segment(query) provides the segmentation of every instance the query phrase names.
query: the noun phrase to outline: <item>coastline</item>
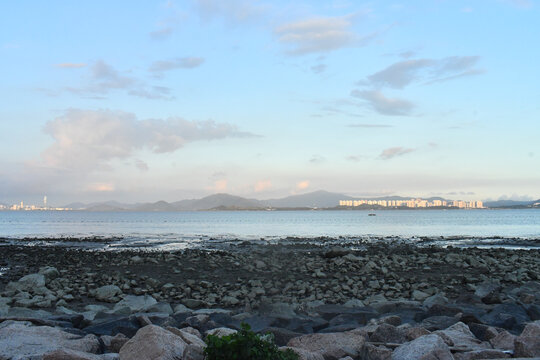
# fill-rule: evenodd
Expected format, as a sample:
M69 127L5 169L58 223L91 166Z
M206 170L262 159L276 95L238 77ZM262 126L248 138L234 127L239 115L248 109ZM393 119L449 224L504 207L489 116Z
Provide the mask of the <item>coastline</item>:
M354 358L367 351L384 353L387 359L396 349L436 332L458 327L499 355L510 354L509 349L499 349L488 342L501 334L514 340L535 320L540 320L540 249L514 250L499 248L488 249L421 246L396 242L363 243L362 247L301 242L262 244L241 241L220 249L190 249L167 251L140 249L105 251L48 246L3 245L0 266L4 273L0 278L0 328L22 326L29 331L52 327L88 336L97 336L103 344L93 353L116 357L121 348L110 347L111 338L121 339L122 345L149 326L195 332L203 339L205 333L222 327L235 332L244 321L259 333L272 332L279 346L289 345L300 352L298 339L307 336L338 336L358 335L363 341ZM379 334L379 328L403 334L397 339ZM464 352L457 344L448 347L455 356Z

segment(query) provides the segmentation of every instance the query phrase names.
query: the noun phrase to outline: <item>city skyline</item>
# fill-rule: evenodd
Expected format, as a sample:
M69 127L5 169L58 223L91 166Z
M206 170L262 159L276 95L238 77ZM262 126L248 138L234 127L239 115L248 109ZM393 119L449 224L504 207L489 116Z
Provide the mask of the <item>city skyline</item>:
M225 3L213 0L66 3L59 1L40 3L24 1L3 3L0 15L0 54L7 70L0 86L0 203L39 203L45 193L58 205L79 201L102 201L147 202L162 199L189 199L222 192L262 200L323 189L362 198L404 194L422 197L457 197L465 201L506 199L533 200L540 198L539 96L540 50L534 46L540 36L539 6L536 1L489 0L484 2L463 1L355 2L337 0L304 2L231 0Z

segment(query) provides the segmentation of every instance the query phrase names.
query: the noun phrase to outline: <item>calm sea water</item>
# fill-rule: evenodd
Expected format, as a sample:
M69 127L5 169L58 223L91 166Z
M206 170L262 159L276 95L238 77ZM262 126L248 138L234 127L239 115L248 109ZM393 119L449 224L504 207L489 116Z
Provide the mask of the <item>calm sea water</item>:
M540 246L540 209L524 209L520 210L435 210L337 211L230 211L208 212L83 212L76 211L66 212L0 212L0 236L10 241L23 238L84 237L119 237L116 243L125 246L153 246L180 247L203 241L223 241L239 239L257 239L274 240L289 237L301 237L306 238L326 236L336 238L356 238L399 237L410 239L421 237L443 237L446 243L481 241L488 244L496 238L504 238L495 241L505 241L508 245L525 239L528 245ZM367 216L373 212L377 216Z

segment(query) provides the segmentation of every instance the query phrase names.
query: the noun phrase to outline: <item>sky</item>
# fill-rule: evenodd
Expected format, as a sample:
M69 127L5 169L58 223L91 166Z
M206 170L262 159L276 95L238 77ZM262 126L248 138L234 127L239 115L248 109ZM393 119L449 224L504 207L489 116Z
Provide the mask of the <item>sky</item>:
M324 189L360 197L393 195L469 199L540 199L540 21L540 0L344 1L187 0L183 1L20 1L3 1L0 7L0 61L2 68L0 92L0 203L38 203L47 194L50 204L112 200L131 202L166 200L173 201L224 192L252 198L267 199Z

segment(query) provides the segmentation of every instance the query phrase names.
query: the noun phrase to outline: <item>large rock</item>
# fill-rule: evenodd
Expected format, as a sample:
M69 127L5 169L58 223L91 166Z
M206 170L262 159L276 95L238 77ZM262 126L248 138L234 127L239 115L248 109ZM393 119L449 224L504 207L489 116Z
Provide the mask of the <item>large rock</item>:
M50 352L43 355L42 360L115 360L119 359L119 355L111 353L109 354L96 355L94 354L81 352L79 351L67 349L59 349Z
M157 304L156 299L149 295L136 296L134 295L127 295L119 302L115 305L114 309L117 309L125 307L129 308L133 312L143 312L149 310L153 306Z
M50 281L55 279L60 276L60 274L58 270L54 267L48 266L44 266L46 267L41 267L38 273L44 275L47 285Z
M402 343L406 341L405 333L394 326L387 324L380 324L374 331L369 338L371 342L394 343Z
M501 288L502 288L500 282L497 280L487 280L477 286L475 291L475 295L479 297L484 303L489 304L498 303L501 301L499 296Z
M497 305L487 314L482 317L482 320L486 323L493 326L502 328L516 332L521 330L526 322L531 321L525 309L518 304L506 303Z
M124 317L103 322L99 322L91 325L83 329L87 333L98 335L105 335L114 336L120 333L128 337L134 336L140 328L140 324L136 317Z
M182 338L163 328L153 325L148 325L138 331L136 335L127 342L121 349L119 353L122 360L137 360L141 359L164 360L177 360L182 359L188 345Z
M358 357L366 341L365 337L357 333L351 332L345 332L341 333L322 333L306 335L291 339L286 346L308 350L311 352L319 353L327 360L337 360L346 356L350 356L354 358Z
M392 360L454 360L449 348L442 339L442 338L434 334L430 334L418 338L411 342L401 345L394 350L391 357Z
M36 288L44 287L46 282L45 281L45 276L42 274L30 274L21 278L16 282L11 282L6 286L6 290L11 291L28 291L32 292Z
M514 343L516 336L511 334L508 332L504 330L502 330L498 335L493 338L489 340L490 344L492 345L494 349L505 350L513 351L514 349Z
M444 330L440 330L435 332L434 334L438 335L450 346L464 346L470 349L475 350L479 350L488 348L492 348L489 343L478 340L470 330L468 326L461 322L459 322Z
M56 350L65 349L74 350L86 353L97 353L100 348L99 339L93 335L82 336L66 332L59 329L47 326L32 326L31 322L21 321L13 321L9 320L0 324L0 359L27 359L40 358L45 354Z
M494 359L499 359L510 358L511 355L503 351L499 350L487 349L482 350L477 350L469 352L461 353L455 353L455 360L473 360Z
M527 324L521 335L515 339L514 346L514 355L517 357L540 357L540 321L536 321L533 323Z
M106 285L96 289L94 292L95 297L97 300L109 302L115 302L119 300L118 296L122 294L122 291L118 286L114 285Z

